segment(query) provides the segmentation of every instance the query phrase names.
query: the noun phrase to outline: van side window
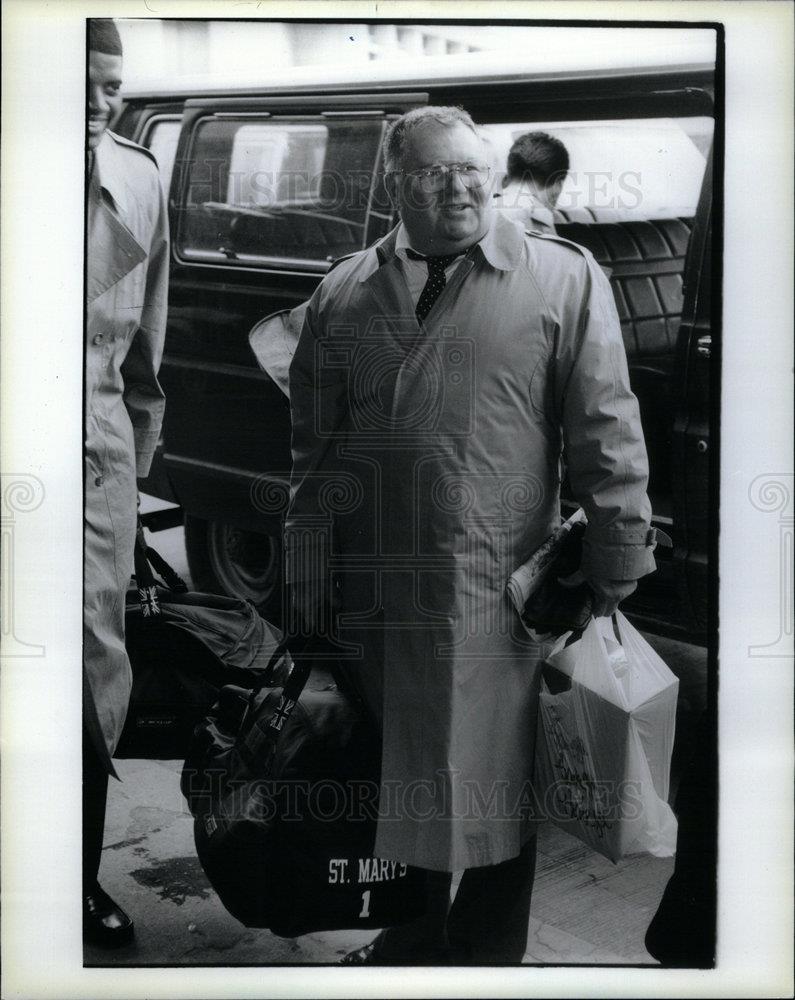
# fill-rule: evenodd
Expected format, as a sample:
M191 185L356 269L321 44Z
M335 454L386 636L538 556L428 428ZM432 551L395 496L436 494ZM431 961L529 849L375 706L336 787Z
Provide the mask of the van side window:
M153 154L158 164L161 182L164 191L168 194L173 170L181 127L181 120L178 116L174 118L155 118L150 120L141 141Z
M252 121L250 117L218 118L200 122L190 156L187 194L179 225L178 250L183 258L207 262L262 263L263 258L281 262L327 262L362 248L385 228L374 193L376 168L384 123L382 119L339 120L274 118Z

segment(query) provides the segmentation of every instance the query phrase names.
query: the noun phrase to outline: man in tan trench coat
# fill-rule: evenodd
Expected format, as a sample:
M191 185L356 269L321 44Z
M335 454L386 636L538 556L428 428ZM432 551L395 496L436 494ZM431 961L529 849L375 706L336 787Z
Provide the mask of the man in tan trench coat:
M155 160L148 151L109 132L108 123L120 105L122 53L118 32L112 21L94 19L89 22L87 259L86 263L84 645L83 918L85 939L108 945L122 944L133 935L132 921L98 885L108 776L115 773L111 759L125 721L131 685L131 670L124 643L125 594L132 574L138 479L147 475L157 441L164 411L164 397L157 378L165 330L168 274L167 218Z
M558 525L561 455L565 456L571 488L589 518L581 569L595 593L595 615L610 614L653 566L645 445L610 286L589 252L555 236L530 234L493 211L487 161L472 119L459 109L428 108L412 111L394 123L386 145L387 183L402 223L378 244L337 263L311 298L290 372L294 468L287 528L287 570L297 614L308 627L322 627L332 585L339 592L339 629L356 683L383 731L383 755L375 854L429 871L428 913L410 925L389 929L345 961L382 963L521 962L525 948L534 871L536 818L529 807L539 676L538 652L522 635L505 593L506 579ZM465 870L451 907L452 872Z

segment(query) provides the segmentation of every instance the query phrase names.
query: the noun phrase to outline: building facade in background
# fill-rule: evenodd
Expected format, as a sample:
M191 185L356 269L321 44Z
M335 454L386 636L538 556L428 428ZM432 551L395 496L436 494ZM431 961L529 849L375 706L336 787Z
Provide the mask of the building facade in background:
M192 75L227 75L230 68L252 74L260 67L270 75L275 68L346 62L361 64L405 55L412 58L462 55L496 49L500 46L505 28L471 25L425 25L253 22L223 20L190 20L120 19L118 23L123 40L127 67L139 79Z

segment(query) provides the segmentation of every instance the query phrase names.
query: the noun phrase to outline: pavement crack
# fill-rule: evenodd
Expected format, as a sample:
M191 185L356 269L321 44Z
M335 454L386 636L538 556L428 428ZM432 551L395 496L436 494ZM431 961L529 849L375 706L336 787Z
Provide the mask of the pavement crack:
M196 953L200 953L205 954L209 952L220 953L228 952L241 944L251 940L249 935L244 933L234 938L221 942L215 942L211 940L207 940L199 946L192 947L183 953L186 956Z
M143 836L126 839L110 844L104 846L102 850L119 850L123 848L139 844L146 840L148 836L144 835Z

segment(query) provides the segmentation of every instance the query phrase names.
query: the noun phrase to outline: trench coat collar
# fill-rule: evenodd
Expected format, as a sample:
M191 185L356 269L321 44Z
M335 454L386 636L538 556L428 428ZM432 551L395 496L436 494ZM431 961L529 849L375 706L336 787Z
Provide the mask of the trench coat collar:
M476 250L495 269L506 271L512 271L516 269L521 261L524 242L524 237L521 229L505 219L497 212L493 212L492 223L488 231L476 246Z
M125 181L125 166L113 137L106 133L95 151L94 168L98 185L110 195L111 202L101 197L93 213L89 211L88 249L86 268L86 300L90 303L123 278L146 258L147 254L123 220L132 196Z
M499 212L494 212L489 229L471 252L479 255L495 269L507 271L515 270L521 260L524 239L521 229L501 216ZM396 256L396 245L400 223L375 245L359 281L365 282L382 268L395 262Z
M398 227L394 228L387 236L366 251L363 269L359 279L368 289L378 303L383 317L391 317L395 322L399 339L408 343L419 331L414 308L395 249ZM403 329L407 322L409 329Z
M119 155L117 145L112 135L106 130L100 142L94 152L94 169L99 186L109 194L120 214L126 212L128 205L128 194L127 185L124 178L124 166Z

